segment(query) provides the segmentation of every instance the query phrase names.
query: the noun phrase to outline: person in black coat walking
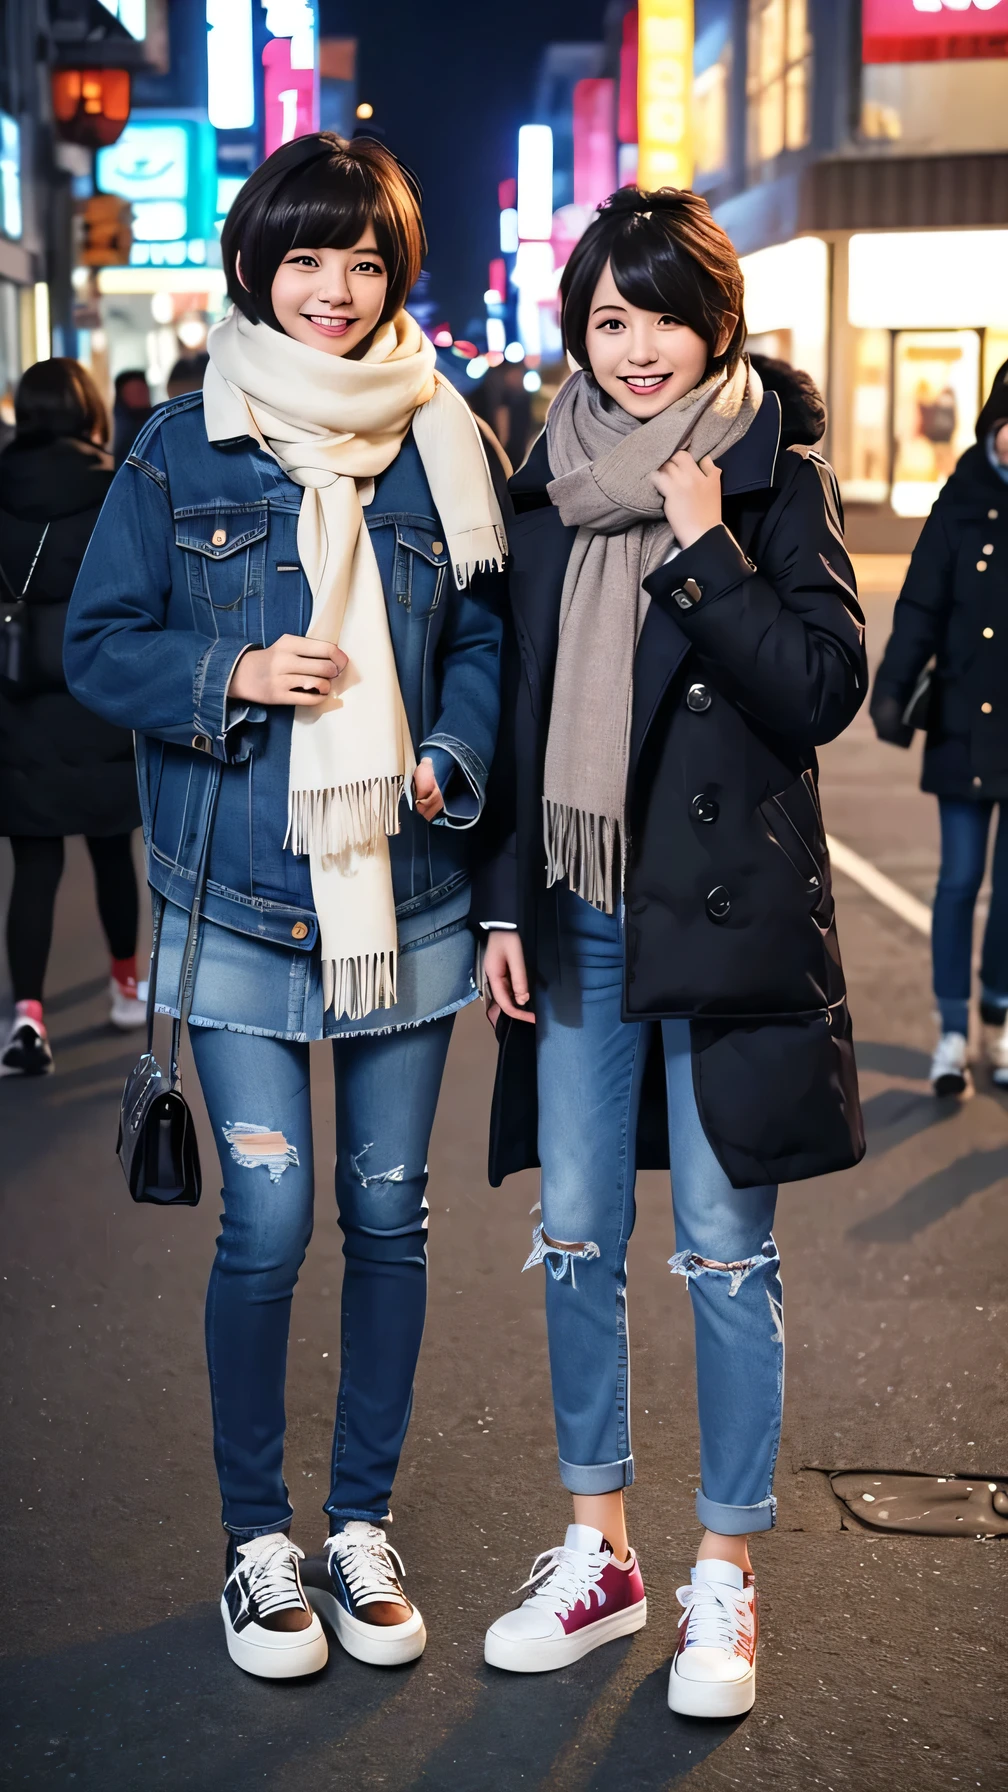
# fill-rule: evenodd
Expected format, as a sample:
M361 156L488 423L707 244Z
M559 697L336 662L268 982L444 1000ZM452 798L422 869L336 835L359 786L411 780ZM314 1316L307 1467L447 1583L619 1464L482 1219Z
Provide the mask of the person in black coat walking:
M613 196L581 239L562 277L564 340L580 368L554 401L545 432L510 485L517 518L509 530L511 612L504 708L471 913L486 930L485 979L501 1046L491 1128L490 1179L541 1162L541 1213L527 1267L542 1262L561 1479L574 1496L574 1521L561 1548L538 1560L528 1601L489 1627L486 1660L522 1672L558 1667L645 1623L644 1587L627 1536L622 1491L633 1481L624 1269L637 1167L672 1166L676 1236L671 1268L686 1279L694 1309L701 1439L700 1543L668 1686L671 1708L694 1716L734 1716L753 1705L757 1618L747 1533L772 1527L783 1379L783 1297L772 1227L778 1183L855 1164L864 1142L814 750L843 731L867 692L863 629L832 470L804 445L781 448L781 406L745 362L742 275L732 245L695 194L625 190Z
M974 908L984 873L992 814L1000 810L993 857L993 888L981 962L981 1017L998 1030L989 1050L993 1083L1008 1088L1008 822L1003 805L1008 795L1008 627L1001 613L1008 608L1008 361L999 370L977 423L977 443L965 452L938 497L919 537L894 613L892 632L874 682L870 711L879 739L908 748L916 727L927 728L920 788L938 796L941 833L941 862L932 922L933 985L941 1032L931 1067L932 1085L937 1095L963 1095L971 1084L967 1048Z
M71 359L55 358L27 369L16 394L17 436L0 455L0 593L7 606L22 597L28 608L19 667L7 666L15 677L0 677L0 834L10 838L14 859L14 877L7 919L7 944L15 1004L14 1020L0 1056L0 1074L41 1074L53 1069L41 1002L57 891L63 868L65 835L85 834L94 868L99 910L111 954L111 1022L122 1029L142 1024L146 1013L136 978L138 897L129 836L140 821L131 735L84 709L67 691L62 664L63 633L71 590L113 475L111 458L102 445L108 434L107 412L88 372Z

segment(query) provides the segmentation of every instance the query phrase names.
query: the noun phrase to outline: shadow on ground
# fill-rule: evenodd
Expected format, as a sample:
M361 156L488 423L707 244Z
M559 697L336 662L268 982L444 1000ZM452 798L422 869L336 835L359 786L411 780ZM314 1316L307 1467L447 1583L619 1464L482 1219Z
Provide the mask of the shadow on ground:
M973 1195L983 1192L1008 1175L1008 1146L968 1153L910 1187L892 1207L859 1222L848 1230L848 1237L864 1242L890 1244L905 1243L927 1227L962 1205Z

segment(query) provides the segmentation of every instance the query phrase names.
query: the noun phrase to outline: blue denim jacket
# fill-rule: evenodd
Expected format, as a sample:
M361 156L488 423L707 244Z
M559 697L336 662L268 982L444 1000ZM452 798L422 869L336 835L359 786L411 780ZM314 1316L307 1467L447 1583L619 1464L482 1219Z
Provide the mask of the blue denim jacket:
M210 850L205 913L207 920L263 941L311 954L318 937L307 860L284 848L292 709L260 708L225 699L231 673L244 648L267 646L284 633L305 634L313 604L295 540L302 492L250 438L212 445L206 437L201 394L189 394L155 412L111 486L73 590L65 636L64 659L68 685L82 704L135 733L149 881L169 902L190 909L204 820L214 782L220 784ZM481 812L498 727L500 622L495 574L463 593L455 587L446 542L412 435L377 485L365 515L381 574L400 686L418 757L430 755L447 807L432 827L403 805L400 832L390 842L396 910L404 918L455 895L468 878L468 832Z

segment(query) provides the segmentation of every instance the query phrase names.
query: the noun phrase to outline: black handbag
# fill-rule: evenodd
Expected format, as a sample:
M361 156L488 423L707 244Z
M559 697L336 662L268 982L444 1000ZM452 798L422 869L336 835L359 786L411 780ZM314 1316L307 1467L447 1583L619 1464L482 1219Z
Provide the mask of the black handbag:
M196 1206L201 1194L201 1168L194 1122L180 1085L179 1058L182 1029L190 1013L199 941L199 923L205 889L210 836L219 782L219 774L208 799L205 827L180 975L177 1018L173 1019L168 1078L154 1056L153 1039L157 970L166 900L157 892L154 901L154 929L147 1002L147 1048L125 1081L116 1151L134 1202Z
M0 598L0 676L15 686L23 686L31 682L30 619L26 594L40 556L49 528L48 522L44 528L20 594L16 594L1 565L0 580L10 595L6 598Z
M934 666L928 666L920 674L910 698L901 716L902 726L915 730L927 731L931 724L934 695Z

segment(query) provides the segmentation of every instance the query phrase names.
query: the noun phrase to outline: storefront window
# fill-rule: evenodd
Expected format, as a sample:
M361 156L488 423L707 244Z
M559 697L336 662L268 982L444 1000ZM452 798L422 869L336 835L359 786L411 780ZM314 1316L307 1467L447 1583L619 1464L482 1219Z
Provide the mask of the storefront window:
M693 77L693 121L695 168L699 176L712 176L721 172L727 164L729 136L729 102L731 71L731 44L729 40L716 60Z
M1000 368L1008 359L1008 328L990 328L984 332L983 353L982 396L984 400L990 392L995 376Z
M925 517L960 455L973 443L980 393L980 336L977 330L896 332L894 343L894 462L891 504L898 516Z
M890 431L890 395L892 336L887 329L864 329L857 333L851 412L851 476L843 482L843 496L850 502L883 503L889 494Z
M809 140L809 97L811 74L811 37L808 29L807 0L749 0L747 95L748 103L747 153L750 166L772 161L784 150L802 148Z

